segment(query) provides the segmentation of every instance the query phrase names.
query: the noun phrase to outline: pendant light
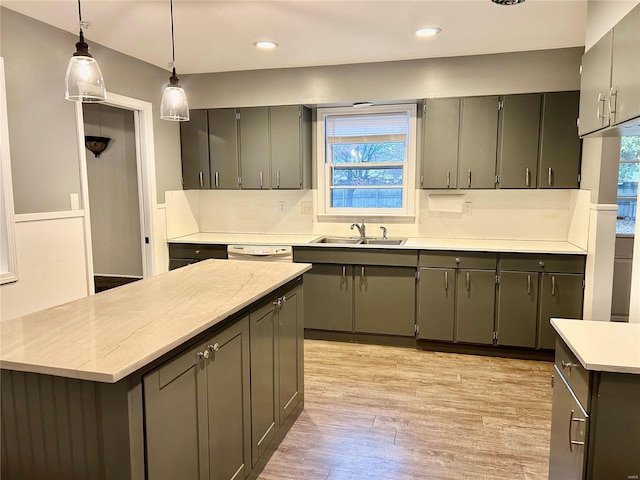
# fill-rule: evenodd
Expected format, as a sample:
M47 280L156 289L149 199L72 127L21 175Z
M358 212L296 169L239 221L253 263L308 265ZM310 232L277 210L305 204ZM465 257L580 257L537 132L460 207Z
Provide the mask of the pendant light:
M173 11L172 0L170 0L171 28L172 60L171 64L172 72L169 83L164 89L161 102L161 119L176 121L189 121L189 108L184 90L179 83L179 79L176 74L175 63L174 29L173 20Z
M96 61L89 52L89 47L84 38L82 27L87 25L82 22L80 0L78 0L78 9L80 29L79 34L79 40L76 44L76 51L71 58L68 65L65 78L65 99L72 101L79 101L84 103L95 102L101 102L106 100L106 90L103 77L100 69Z

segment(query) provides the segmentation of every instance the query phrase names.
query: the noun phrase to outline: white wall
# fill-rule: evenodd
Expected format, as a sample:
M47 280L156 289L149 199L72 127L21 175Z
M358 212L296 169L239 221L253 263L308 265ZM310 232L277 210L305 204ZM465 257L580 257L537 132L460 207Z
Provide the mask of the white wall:
M85 256L83 229L84 220L82 211L74 212L54 212L42 215L34 214L16 215L15 227L17 255L20 277L20 281L2 286L0 290L0 317L2 321L80 298L88 294L86 281ZM80 215L75 217L65 217L74 214Z
M589 0L587 12L587 20L585 44L585 50L589 49L606 33L640 2L640 0Z

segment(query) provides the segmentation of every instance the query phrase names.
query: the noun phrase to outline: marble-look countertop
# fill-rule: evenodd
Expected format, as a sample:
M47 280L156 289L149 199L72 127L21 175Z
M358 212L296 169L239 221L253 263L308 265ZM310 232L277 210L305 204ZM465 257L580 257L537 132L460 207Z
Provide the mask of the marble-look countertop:
M114 383L141 368L304 273L311 267L306 264L219 260L208 260L62 305L0 323L0 367L4 369L38 373L102 382Z
M550 323L576 356L585 369L595 371L625 373L640 374L640 324L602 321L591 321L553 318Z
M358 248L411 249L473 251L515 253L529 253L572 254L586 255L586 251L569 242L555 241L521 240L439 238L427 237L409 237L403 245L355 245L312 243L324 236L332 236L334 235L311 234L271 234L249 233L206 233L202 232L185 236L168 239L169 243L235 244L256 244L275 245L312 246L320 248Z

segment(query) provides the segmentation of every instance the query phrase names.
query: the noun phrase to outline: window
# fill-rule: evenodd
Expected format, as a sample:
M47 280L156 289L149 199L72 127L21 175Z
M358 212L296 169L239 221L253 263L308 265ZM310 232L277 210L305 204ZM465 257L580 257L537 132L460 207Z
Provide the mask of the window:
M319 214L340 215L391 215L395 216L414 215L415 155L415 127L416 105L393 105L388 106L375 106L359 110L352 108L327 108L318 110L318 198Z
M618 180L617 199L618 210L617 217L616 233L633 235L635 231L636 218L638 195L638 183L640 167L640 136L621 137L620 159Z

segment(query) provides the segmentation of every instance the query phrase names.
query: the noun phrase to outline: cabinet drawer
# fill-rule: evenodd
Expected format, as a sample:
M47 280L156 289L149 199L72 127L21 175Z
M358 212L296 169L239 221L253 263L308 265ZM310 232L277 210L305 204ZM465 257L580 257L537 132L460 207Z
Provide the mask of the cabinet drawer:
M577 358L565 343L565 342L558 338L556 341L555 363L559 372L562 374L587 413L589 412L589 407L588 403L589 395L589 372L582 366Z
M342 248L304 247L293 248L294 262L342 264L347 265L351 264L364 265L393 266L410 266L415 267L417 264L417 251L413 250L396 250L376 249Z
M465 268L485 270L495 270L497 262L497 255L490 253L449 252L420 252L419 259L419 266L442 268Z
M207 259L227 259L227 246L225 245L197 244L187 243L169 243L169 258L174 259L202 260Z
M573 273L580 274L584 273L585 257L581 255L527 254L501 254L500 259L500 271L520 271L543 272L552 272Z

